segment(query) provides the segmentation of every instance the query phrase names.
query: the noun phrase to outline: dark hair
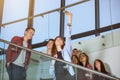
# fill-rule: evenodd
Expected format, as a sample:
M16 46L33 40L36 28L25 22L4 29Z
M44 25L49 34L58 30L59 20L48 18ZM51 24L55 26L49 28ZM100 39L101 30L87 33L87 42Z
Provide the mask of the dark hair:
M84 52L82 53L80 53L79 58L80 61L80 57L82 54L86 56L86 62L85 66L86 68L89 63L89 59L88 55ZM80 62L82 63L81 60ZM83 67L83 64L82 65Z
M72 50L76 50L79 51L77 50L79 49L75 48Z
M53 43L54 46L54 39L49 39L46 44L47 45L51 40ZM53 53L53 47L52 45L51 56L55 55Z
M24 30L27 31L30 29L32 29L35 33L35 29L32 27L28 27Z
M107 74L107 70L106 72L104 64L100 59L96 59L94 62L94 68L97 72L98 70L95 65L96 60L97 61L100 62L101 72Z
M48 42L50 41L54 41L54 39L49 39Z

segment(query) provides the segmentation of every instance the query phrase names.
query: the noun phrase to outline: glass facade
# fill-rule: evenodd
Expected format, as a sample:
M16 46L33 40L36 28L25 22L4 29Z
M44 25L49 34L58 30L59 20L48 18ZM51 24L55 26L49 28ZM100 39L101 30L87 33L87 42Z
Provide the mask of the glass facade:
M71 11L73 15L72 31L72 35L82 33L90 30L94 30L95 28L95 0L91 0L84 3L81 3L77 5L64 9L70 11ZM50 38L54 38L59 35L60 31L60 13L61 12L58 11L54 12L37 17L33 19L33 27L35 28L36 32L33 39L33 44L42 42ZM23 0L18 1L18 0L9 1L5 0L3 15L3 19L2 23L4 24L5 23L17 20L28 17L29 4L29 0L21 1ZM100 7L100 28L113 24L119 23L120 20L119 15L120 11L118 9L119 7L118 2L119 4L119 0L109 0L103 1L105 0L101 0L99 1ZM15 35L22 36L25 28L27 27L27 20L23 21L15 23L9 25L5 25L5 27L2 27L1 34L1 36L0 37L7 40L11 40L11 38ZM36 0L35 0L34 11L34 15L41 14L55 9L60 8L61 1L56 1L52 0L49 5L47 2L49 1L45 0L44 1ZM93 36L89 36L73 40L73 42L88 39L95 37L94 34ZM80 0L71 1L67 0L65 2L65 4L66 6L77 2L80 2ZM65 27L67 24L67 19L65 15ZM101 33L103 34L107 33L105 32L106 33ZM8 34L9 32L11 34ZM7 31L8 33L6 33ZM12 28L13 27L15 28ZM38 38L39 37L41 38Z

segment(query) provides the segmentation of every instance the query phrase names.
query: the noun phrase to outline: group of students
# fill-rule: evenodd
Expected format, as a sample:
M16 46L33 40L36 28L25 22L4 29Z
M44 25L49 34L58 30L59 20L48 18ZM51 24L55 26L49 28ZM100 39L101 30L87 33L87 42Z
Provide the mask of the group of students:
M110 75L110 71L109 73L105 68L105 66L102 60L98 59L95 59L94 64L93 63L94 69L92 66L89 62L89 56L84 52L79 52L78 49L74 48L72 52L72 56L71 57L72 63L85 67L89 69L93 69L91 70L95 69L93 70L100 72L104 74ZM78 80L111 80L109 79L108 79L102 76L95 74L92 73L92 74L89 73L84 70L85 71L81 71L79 68L78 70L78 74L77 72L78 76Z
M10 44L7 50L6 55L6 68L8 73L9 79L10 80L26 80L27 78L27 73L26 73L28 68L29 62L30 64L30 60L31 52L29 51L24 50L26 49L22 49L18 47L16 47ZM66 42L63 37L59 36L54 39L54 44L52 50L53 51L49 53L51 56L67 61L71 62L71 58L70 58L72 49L71 46L70 41L71 43L71 33L70 35L71 30L72 18L72 13L68 12L69 11L64 11L65 15L67 15L68 19L67 29ZM33 27L29 27L25 29L24 36L22 37L18 36L14 36L11 41L11 43L15 44L19 46L22 46L27 48L32 49L31 42L31 40L35 32L35 29ZM56 80L71 80L71 77L65 76L67 74L64 74L65 72L71 74L69 75L74 75L74 71L72 67L73 66L69 66L66 68L62 68L66 66L66 65L58 61L52 61L55 69L55 72ZM67 70L68 69L70 70Z
M70 75L69 72L69 70L63 67L67 64L65 64L63 63L58 61L52 60L51 59L51 64L50 66L49 73L54 76L55 79L53 80L110 80L112 79L108 79L102 76L100 76L96 74L91 73L91 72L80 69L77 69L73 67L74 73L74 75ZM74 48L71 53L71 61L72 63L86 68L91 69L93 70L93 68L91 64L89 62L89 57L86 53L82 52L79 52L78 49ZM58 58L64 60L62 57L63 53L62 55L59 51L57 54L52 54L53 52L54 47L56 42L56 38L55 40L53 39L49 39L48 43L47 44L47 54L56 58ZM104 64L100 59L96 59L94 62L94 70L108 75L110 75L110 73L106 71ZM55 65L55 64L59 64L60 65ZM58 56L60 57L57 57Z
M47 54L55 58L57 58L63 60L68 61L81 66L91 69L93 69L90 63L89 62L89 58L87 54L85 53L75 54L72 52L78 52L77 48L72 50L71 43L71 35L70 33L71 29L71 25L69 24L67 28L66 33L65 40L63 37L59 36L54 39L49 39L48 43L47 44ZM80 69L77 69L77 72L76 69L74 67L67 65L64 63L58 61L53 60L52 59L51 64L49 71L50 74L55 76L55 80L77 80L75 79L80 80L108 80L107 78L97 75L94 74L94 75L90 72ZM109 74L105 69L105 67L103 63L100 59L96 59L94 63L94 69L97 71L101 72L105 74ZM68 23L71 23L72 14L68 12L67 11L68 17Z
M81 58L75 57L78 58L78 62L77 63L72 59L76 56L74 55L73 57L72 52L71 39L71 35L72 17L72 13L68 12L69 11L64 11L65 14L68 18L68 22L66 31L66 35L65 38L58 36L54 39L50 39L48 42L47 47L47 54L55 58L63 60L70 62L72 62L79 65L92 69L92 67L89 63L89 57L84 53L82 53L79 55L80 57ZM9 80L26 80L26 71L30 62L30 58L31 54L30 52L11 45L9 45L6 55L6 66L9 77ZM85 78L83 77L88 75L85 74L85 76L83 73L82 78L80 74L84 72L81 70L77 70L77 74L76 73L74 68L71 66L59 61L55 60L51 60L51 63L49 71L52 76L54 73L55 79L56 80L76 80L75 77L77 75L77 79L78 78L77 80L90 80L93 78L89 77ZM32 49L31 44L31 40L33 36L35 31L34 28L27 28L25 31L25 32L23 37L19 37L17 36L13 37L12 41L11 42L20 46L26 47ZM104 70L106 69L102 70L104 66L103 65L99 60L96 60L95 63L95 70L99 70L100 69L101 72L106 73L108 73ZM98 66L97 64L101 65L103 67L101 68L96 67ZM100 78L99 80L105 80ZM98 77L97 79L94 80L98 80Z

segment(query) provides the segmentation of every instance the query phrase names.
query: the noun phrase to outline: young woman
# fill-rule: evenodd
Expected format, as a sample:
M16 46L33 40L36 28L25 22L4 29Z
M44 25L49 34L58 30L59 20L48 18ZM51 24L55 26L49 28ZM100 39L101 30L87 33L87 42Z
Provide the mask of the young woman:
M79 59L82 64L82 66L86 67L90 69L92 69L92 67L89 62L89 58L87 54L83 52L83 54L82 52L79 56Z
M79 65L80 65L80 62L77 56L78 55L72 55L71 59L72 61L72 63Z
M77 55L72 55L71 60L73 61L71 62L77 65L81 65L81 61L80 63L79 59ZM76 80L77 77L77 80L79 80L78 76L80 76L76 74L79 74L79 69L75 68L74 69L75 75L74 76L75 80Z
M92 67L90 63L89 62L89 58L87 54L86 53L82 53L79 55L79 59L81 64L80 65L87 68L92 69ZM92 74L90 72L80 69L79 68L78 76L79 80L92 80Z
M100 59L96 59L94 62L94 70L105 74L109 74L106 70L104 64ZM93 75L93 80L110 80L106 78L98 75L96 74Z
M71 62L71 58L72 50L70 40L71 42L71 33L70 35L71 30L72 18L72 14L70 12L66 11L64 12L68 17L68 23L67 28L66 32L67 30L66 36L65 40L66 39L65 41L64 38L60 36L56 37L55 40L53 48L53 53L52 51L53 54L51 55L59 59ZM56 60L54 66L55 70L55 74L56 80L73 80L71 75L74 75L74 71L72 67L73 66L69 66L64 63L57 61Z
M52 55L52 50L54 42L54 39L49 39L48 43L47 44L47 53L48 55Z
M49 74L49 68L50 66L48 65L51 65L51 61L53 61L49 58L47 58L43 56L40 56L39 67L39 68L38 72L39 70L38 74L39 72L38 79L38 80L45 79L47 78L52 80L54 77L54 76ZM54 39L49 39L49 41L47 43L46 47L47 49L46 54L50 56L52 55L52 50L54 42ZM47 74L45 73L48 72ZM46 75L47 75L47 76L46 77Z

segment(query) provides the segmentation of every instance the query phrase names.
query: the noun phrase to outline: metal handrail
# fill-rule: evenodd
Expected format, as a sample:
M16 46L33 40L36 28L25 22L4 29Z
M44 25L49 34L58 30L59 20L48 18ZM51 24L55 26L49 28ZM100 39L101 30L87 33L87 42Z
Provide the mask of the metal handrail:
M64 63L72 66L76 68L77 68L88 71L94 73L98 75L100 75L104 77L105 77L116 80L120 80L119 78L108 75L95 71L81 66L74 64L70 62L59 59L55 58L44 53L39 51L28 49L30 48L23 47L12 43L6 40L0 39L0 42L6 43L7 44L12 45L25 50L28 51L32 52L33 53L47 57L53 59Z
M24 18L17 20L6 23L2 24L0 24L1 27L5 27L5 25L7 25L19 22L30 19L41 16L43 16L50 13L62 10L66 8L68 8L82 3L89 1L90 0L84 0L77 2L63 7L55 9L45 12L32 16Z

